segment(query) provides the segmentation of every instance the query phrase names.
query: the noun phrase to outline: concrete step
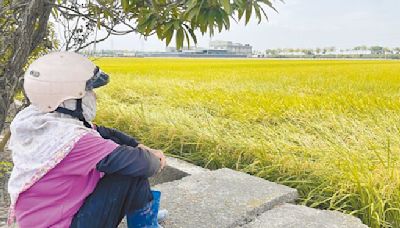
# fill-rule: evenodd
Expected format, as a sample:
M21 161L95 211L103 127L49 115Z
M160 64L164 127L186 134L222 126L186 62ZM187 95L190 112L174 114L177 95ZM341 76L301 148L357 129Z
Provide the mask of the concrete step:
M297 190L271 182L240 172L224 168L214 171L203 172L187 176L179 180L165 183L154 186L153 188L162 191L161 204L161 208L166 208L169 212L169 218L162 224L165 228L176 227L194 227L198 228L205 227L209 228L214 227L233 227L245 224L252 220L258 215L280 204L287 202L293 202L297 197Z
M160 224L165 228L189 228L216 227L220 228L229 227L263 228L366 228L358 218L338 212L314 209L303 206L290 204L297 198L297 191L288 187L276 184L254 176L228 169L222 169L211 171L194 165L175 158L167 157L167 166L161 173L150 179L153 188L162 192L161 201L161 208L169 210L169 216ZM125 218L118 228L127 228Z
M283 204L272 209L260 215L252 222L243 226L246 228L300 228L304 227L311 228L366 228L369 227L361 223L360 219L353 216L334 211L321 210L310 208L305 206L289 204Z
M149 179L150 183L152 186L163 183L181 179L184 177L191 175L198 174L206 172L209 172L210 170L197 166L179 159L171 157L167 157L167 165L163 170L162 172Z

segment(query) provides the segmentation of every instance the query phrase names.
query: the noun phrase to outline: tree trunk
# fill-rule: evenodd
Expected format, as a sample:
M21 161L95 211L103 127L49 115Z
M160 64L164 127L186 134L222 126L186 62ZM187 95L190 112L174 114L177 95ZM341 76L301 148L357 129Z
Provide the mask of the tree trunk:
M43 40L47 33L47 25L52 8L52 4L54 4L55 0L31 0L29 4L25 8L17 21L17 28L11 42L10 57L3 66L3 73L0 78L0 133L4 127L10 106L13 101L16 92L21 88L24 70L29 57L35 49Z

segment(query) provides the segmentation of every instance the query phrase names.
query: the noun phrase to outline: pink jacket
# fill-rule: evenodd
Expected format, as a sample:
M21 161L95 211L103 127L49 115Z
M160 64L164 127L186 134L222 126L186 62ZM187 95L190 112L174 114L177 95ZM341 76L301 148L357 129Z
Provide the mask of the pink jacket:
M37 228L44 227L69 227L74 215L79 209L88 195L92 193L103 174L96 170L96 164L103 158L112 152L119 145L112 141L92 134L86 134L78 141L70 152L62 161L31 187L20 195L16 204L15 211L18 225L22 228L27 227L33 227Z

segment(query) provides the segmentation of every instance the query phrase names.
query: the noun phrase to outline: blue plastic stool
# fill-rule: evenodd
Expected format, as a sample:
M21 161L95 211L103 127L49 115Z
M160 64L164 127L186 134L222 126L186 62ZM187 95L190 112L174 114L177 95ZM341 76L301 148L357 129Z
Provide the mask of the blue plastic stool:
M128 228L156 228L160 227L158 223L158 219L157 219L160 202L161 192L159 191L151 191L153 196L153 200L146 204L144 208L137 210L127 215L126 214L127 218Z

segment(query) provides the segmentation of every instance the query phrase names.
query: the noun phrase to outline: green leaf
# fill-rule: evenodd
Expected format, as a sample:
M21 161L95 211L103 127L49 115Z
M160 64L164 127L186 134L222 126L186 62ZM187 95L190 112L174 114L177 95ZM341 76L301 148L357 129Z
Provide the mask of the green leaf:
M271 2L272 1L266 0L262 0L262 2L271 8L275 11L278 12Z
M238 11L238 19L241 20L241 19L244 14L244 10L241 8L239 8Z
M222 10L221 10L217 12L216 17L216 22L218 26L218 31L221 32L223 28L224 22L223 16L226 12Z
M190 10L187 14L186 18L189 20L191 20L198 15L199 11L198 12L198 8L194 8Z
M163 30L161 26L158 26L156 29L156 33L158 38L162 40L164 39L163 34Z
M207 24L200 24L200 30L203 35L207 32Z
M155 17L151 17L150 21L146 29L146 35L148 35L152 32L150 31L153 31L157 23L157 21Z
M155 23L156 21L154 17L153 18L152 13L148 13L150 14L145 15L145 17L139 20L139 22L137 26L137 30L140 32L144 33L145 35L150 33L153 29L152 30L151 23L153 22Z
M250 19L252 12L253 7L251 6L253 5L249 4L246 9L245 14L245 24L247 25Z
M209 25L209 29L210 37L214 35L214 26L210 24Z
M198 4L197 0L189 0L187 3L187 9L189 10L193 8Z
M166 37L166 45L168 46L170 43L172 39L174 32L174 30L173 29L169 29L168 31L167 29L165 36L163 37Z
M176 32L176 46L177 50L179 50L183 47L184 35L183 29L180 27Z
M242 0L234 0L234 2L239 8L243 8L244 4L244 1Z
M221 3L225 11L229 14L230 14L232 9L231 10L230 0L221 0Z
M198 16L197 19L197 24L199 27L202 34L204 35L204 34L207 30L207 24L208 24L206 20L207 13L206 15L206 13L207 11L202 10Z
M228 14L224 14L223 17L225 28L227 31L230 27L230 22Z
M209 9L208 16L208 22L209 26L214 26L214 22L216 13L215 12L212 8L210 11Z
M165 27L164 31L166 31L172 29L173 25L174 25L172 21L169 22L168 21L165 25Z
M256 3L258 2L254 2L254 8L256 16L258 20L258 24L260 24L262 19L261 13L260 10L260 6Z
M125 12L128 11L129 7L129 0L121 0L121 2L123 9Z
M177 29L181 28L180 21L179 20L175 20L173 25L174 25L175 30L179 30Z
M206 24L206 18L205 20L206 16L206 13L205 15L204 10L200 11L200 13L197 18L197 21L199 25L203 25Z

